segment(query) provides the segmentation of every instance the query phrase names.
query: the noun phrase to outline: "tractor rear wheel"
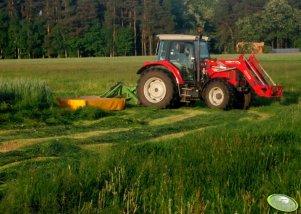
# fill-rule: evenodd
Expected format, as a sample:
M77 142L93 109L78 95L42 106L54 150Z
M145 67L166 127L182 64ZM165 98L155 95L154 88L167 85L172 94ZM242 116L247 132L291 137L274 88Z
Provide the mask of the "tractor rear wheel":
M178 97L176 84L171 75L163 70L159 69L150 69L142 73L137 85L137 92L139 103L144 106L151 106L161 108L173 107L176 102Z
M233 108L234 107L235 99L235 91L233 87L231 85L224 81L220 79L215 79L210 82L205 89L205 94L204 98L206 103L208 107L213 108L224 109L224 110Z

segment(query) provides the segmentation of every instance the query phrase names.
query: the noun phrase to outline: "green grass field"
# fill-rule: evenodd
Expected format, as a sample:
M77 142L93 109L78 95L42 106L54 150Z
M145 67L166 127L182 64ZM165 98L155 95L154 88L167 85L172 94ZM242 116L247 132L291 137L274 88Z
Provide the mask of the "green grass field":
M247 111L240 110L222 111L209 109L201 102L198 106L164 110L131 106L120 112L106 112L91 108L83 109L72 112L60 109L55 103L55 98L59 96L99 95L120 79L129 85L135 85L138 77L135 72L147 59L152 61L153 57L95 58L81 59L9 60L0 60L0 213L226 213L277 213L266 203L266 198L272 193L284 193L296 199L301 204L301 57L301 53L287 55L263 55L258 57L277 83L286 87L283 97L278 100L268 100L257 99L252 107ZM12 90L7 85L21 88L26 86L27 90ZM223 58L232 58L236 56L213 56ZM48 99L42 99L46 94Z

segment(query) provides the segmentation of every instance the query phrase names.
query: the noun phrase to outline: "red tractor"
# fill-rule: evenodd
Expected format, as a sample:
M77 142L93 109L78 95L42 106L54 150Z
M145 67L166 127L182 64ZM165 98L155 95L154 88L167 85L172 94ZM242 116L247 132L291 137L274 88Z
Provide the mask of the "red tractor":
M140 76L137 87L137 93L140 105L162 108L173 107L181 103L189 103L204 99L207 105L211 108L227 109L236 108L245 109L249 107L251 99L251 94L256 94L259 96L269 98L282 96L283 86L277 86L265 70L259 61L253 55L246 59L242 54L238 59L224 60L219 60L211 59L209 53L207 44L208 38L199 36L170 34L157 35L158 39L157 62L146 62L142 68L137 72Z

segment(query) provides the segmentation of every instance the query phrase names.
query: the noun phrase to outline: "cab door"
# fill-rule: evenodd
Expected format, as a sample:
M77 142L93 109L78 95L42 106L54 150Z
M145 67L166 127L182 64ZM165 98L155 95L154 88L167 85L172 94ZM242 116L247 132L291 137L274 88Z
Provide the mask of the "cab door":
M195 67L196 69L195 63L194 50L194 46L193 42L181 41L172 41L171 43L170 41L170 46L168 54L168 58L170 62L176 66L179 70L181 74L184 81L187 82L191 82L195 80Z

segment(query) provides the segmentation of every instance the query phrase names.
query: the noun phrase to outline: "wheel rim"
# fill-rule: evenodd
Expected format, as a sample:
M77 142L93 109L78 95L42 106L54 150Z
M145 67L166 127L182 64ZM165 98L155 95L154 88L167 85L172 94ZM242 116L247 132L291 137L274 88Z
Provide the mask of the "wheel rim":
M217 106L221 105L223 103L224 99L225 96L223 91L222 89L218 87L216 87L212 88L209 92L209 100L212 105Z
M158 103L164 99L166 95L166 86L162 79L155 77L151 77L153 78L148 79L145 84L144 87L144 95L149 102L154 103Z

